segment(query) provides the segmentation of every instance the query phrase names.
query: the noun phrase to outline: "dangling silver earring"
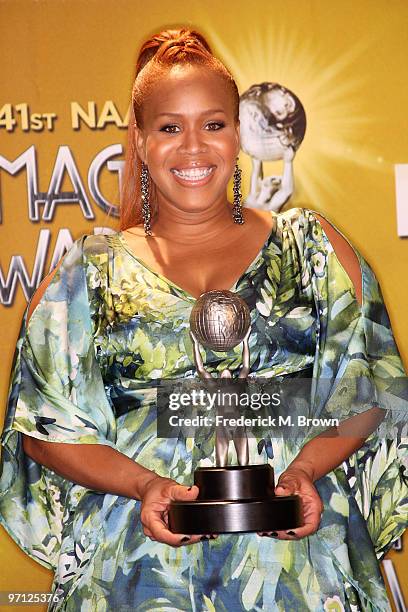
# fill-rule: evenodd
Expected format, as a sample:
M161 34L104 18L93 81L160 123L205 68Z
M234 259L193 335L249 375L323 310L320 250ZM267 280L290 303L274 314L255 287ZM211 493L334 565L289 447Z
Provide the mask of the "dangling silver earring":
M242 204L241 200L242 196L241 191L241 176L242 172L238 165L237 161L236 163L233 178L233 219L235 223L242 224L244 223L244 219L242 213Z
M151 214L149 198L149 191L150 177L147 165L142 161L141 171L140 176L141 185L141 189L142 211L145 234L151 236L152 234L150 222L151 222Z

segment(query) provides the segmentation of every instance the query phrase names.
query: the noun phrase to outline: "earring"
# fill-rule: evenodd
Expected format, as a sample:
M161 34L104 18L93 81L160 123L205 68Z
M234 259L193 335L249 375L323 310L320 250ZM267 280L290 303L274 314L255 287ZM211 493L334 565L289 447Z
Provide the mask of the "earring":
M241 200L242 196L241 191L241 176L242 172L238 165L237 161L236 163L233 178L233 219L235 223L242 224L244 223L244 219L242 213L242 204Z
M150 222L151 222L151 213L149 199L149 188L150 178L148 168L146 164L142 160L141 174L140 172L141 190L142 210L143 222L144 226L145 234L151 236L152 234Z

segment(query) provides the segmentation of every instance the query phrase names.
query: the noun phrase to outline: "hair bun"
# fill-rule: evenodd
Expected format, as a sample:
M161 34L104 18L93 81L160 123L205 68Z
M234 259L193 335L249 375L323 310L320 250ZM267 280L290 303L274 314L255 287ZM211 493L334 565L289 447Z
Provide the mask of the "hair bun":
M188 50L187 54L202 55L200 56L212 55L211 49L206 39L199 32L185 28L175 29L164 30L159 33L154 35L143 44L138 57L136 68L136 76L140 72L149 61L155 57L159 61L170 62L178 56L183 55L183 51Z

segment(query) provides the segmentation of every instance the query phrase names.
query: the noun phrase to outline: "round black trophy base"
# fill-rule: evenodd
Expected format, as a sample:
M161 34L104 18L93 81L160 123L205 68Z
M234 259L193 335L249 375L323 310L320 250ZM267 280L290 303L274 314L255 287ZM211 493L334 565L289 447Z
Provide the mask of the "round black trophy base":
M273 496L261 499L230 501L198 500L190 502L172 502L169 511L169 528L172 532L192 535L226 533L274 531L292 529L302 526L303 522L301 498L296 496Z

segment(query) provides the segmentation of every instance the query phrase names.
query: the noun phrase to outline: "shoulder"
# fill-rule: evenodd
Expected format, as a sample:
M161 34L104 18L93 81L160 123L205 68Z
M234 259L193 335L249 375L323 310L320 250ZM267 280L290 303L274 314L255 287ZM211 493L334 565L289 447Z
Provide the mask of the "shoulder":
M98 234L86 235L82 237L82 249L85 260L90 257L96 257L100 255L106 256L109 250L117 241L118 233L114 233L110 234Z
M32 314L41 300L45 292L53 278L57 272L62 260L62 258L57 264L53 270L44 278L36 290L31 299L28 308L26 321L28 322L30 319Z
M49 286L53 283L63 282L67 276L74 278L73 283L77 283L78 276L86 275L89 268L97 268L101 270L105 267L108 261L108 255L110 243L110 239L108 235L103 234L93 235L83 235L83 236L76 240L61 258L55 266L42 281L31 298L27 312L27 323L46 292Z
M297 207L277 214L277 224L283 229L288 225L290 226L298 243L306 244L314 244L318 248L324 248L324 250L331 250L353 283L357 299L361 306L362 300L362 288L361 257L358 252L339 229L321 213L310 209Z

